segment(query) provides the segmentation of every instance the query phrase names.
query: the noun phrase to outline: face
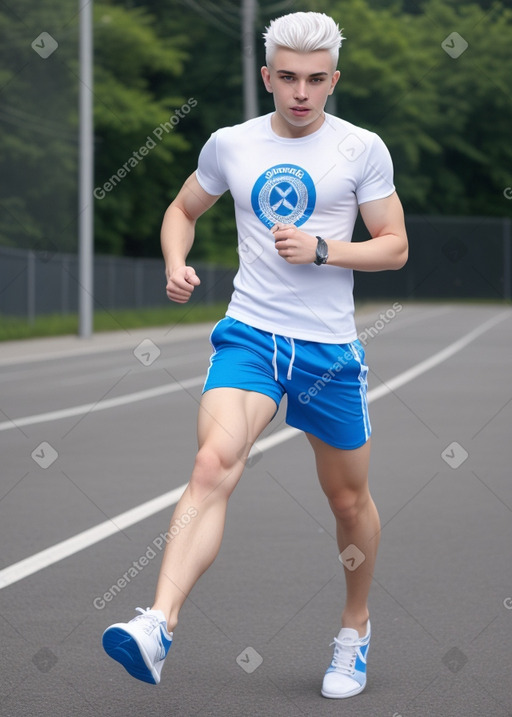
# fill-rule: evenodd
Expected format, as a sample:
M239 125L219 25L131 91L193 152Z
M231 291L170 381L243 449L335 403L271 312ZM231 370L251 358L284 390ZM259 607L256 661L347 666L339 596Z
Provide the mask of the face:
M276 134L285 137L300 137L313 133L323 124L324 118L323 110L328 97L332 93L340 75L339 71L335 71L329 51L321 50L309 53L300 53L284 48L277 48L272 63L261 69L262 77L267 91L273 94L276 111L272 118L272 126Z

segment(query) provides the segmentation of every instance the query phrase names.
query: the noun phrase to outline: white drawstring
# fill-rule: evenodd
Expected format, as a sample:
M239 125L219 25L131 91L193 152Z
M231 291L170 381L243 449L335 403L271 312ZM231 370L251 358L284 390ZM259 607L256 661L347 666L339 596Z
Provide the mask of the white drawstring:
M287 380L291 380L292 376L292 371L294 363L295 357L295 344L293 338L284 337L291 345L292 349L291 356L288 368L287 375ZM277 353L278 349L277 347L277 343L275 334L272 334L272 337L274 345L274 350L272 362L272 365L274 369L274 377L277 382L278 380Z

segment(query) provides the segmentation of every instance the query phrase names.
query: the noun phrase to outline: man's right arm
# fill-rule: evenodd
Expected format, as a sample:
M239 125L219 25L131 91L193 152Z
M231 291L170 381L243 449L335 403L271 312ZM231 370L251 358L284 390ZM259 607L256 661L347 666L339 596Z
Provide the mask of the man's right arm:
M179 303L187 303L194 289L200 282L193 268L186 265L186 258L193 244L195 231L195 224L198 218L216 202L220 195L214 196L207 193L201 186L194 172L186 181L179 193L168 208L164 216L161 232L161 245L164 258L167 281L166 292L169 299Z

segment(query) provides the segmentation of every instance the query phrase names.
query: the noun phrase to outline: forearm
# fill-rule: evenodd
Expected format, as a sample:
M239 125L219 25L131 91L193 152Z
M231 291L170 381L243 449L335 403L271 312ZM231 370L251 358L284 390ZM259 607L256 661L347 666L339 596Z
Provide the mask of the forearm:
M166 210L162 224L161 233L161 246L166 268L167 279L173 271L180 267L185 265L187 256L193 244L195 231L195 220L190 217L174 202Z
M327 264L340 267L361 271L371 272L400 269L406 263L408 255L408 244L405 236L393 234L386 234L361 242L327 241L329 253Z
M360 206L361 216L372 238L362 242L348 242L323 236L327 244L328 252L327 264L334 266L361 271L371 272L398 269L404 265L408 257L408 242L402 207L396 193L386 199L372 201ZM294 226L277 223L272 229L276 248L280 256L293 265L314 262L317 248L317 237Z

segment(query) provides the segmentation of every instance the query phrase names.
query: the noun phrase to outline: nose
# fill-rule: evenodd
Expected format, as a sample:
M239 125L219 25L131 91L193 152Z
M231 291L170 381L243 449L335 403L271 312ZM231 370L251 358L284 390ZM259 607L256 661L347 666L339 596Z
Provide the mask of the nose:
M308 98L306 82L303 79L297 82L295 89L295 99L300 101L304 101Z

